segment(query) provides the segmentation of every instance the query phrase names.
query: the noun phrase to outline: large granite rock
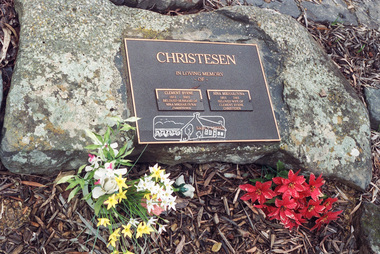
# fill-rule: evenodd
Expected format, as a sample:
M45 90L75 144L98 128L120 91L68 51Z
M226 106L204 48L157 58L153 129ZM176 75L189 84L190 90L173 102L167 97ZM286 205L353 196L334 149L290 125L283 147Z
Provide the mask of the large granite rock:
M84 129L100 130L111 122L110 117L117 115L127 117L130 113L127 107L126 84L122 54L122 38L126 37L255 43L259 46L282 139L281 143L241 143L161 145L149 145L142 160L173 164L188 162L201 163L211 161L219 161L243 164L256 162L274 165L280 159L290 167L304 169L341 179L359 188L367 188L371 177L370 142L370 132L368 116L364 106L348 83L303 27L290 17L270 10L253 7L235 7L222 9L215 12L192 15L170 17L147 11L114 5L109 0L57 1L43 0L15 0L21 24L20 47L11 89L8 98L0 152L3 163L10 171L22 173L49 173L60 170L76 168L87 160L86 153L83 149L89 142ZM142 148L137 146L136 153Z

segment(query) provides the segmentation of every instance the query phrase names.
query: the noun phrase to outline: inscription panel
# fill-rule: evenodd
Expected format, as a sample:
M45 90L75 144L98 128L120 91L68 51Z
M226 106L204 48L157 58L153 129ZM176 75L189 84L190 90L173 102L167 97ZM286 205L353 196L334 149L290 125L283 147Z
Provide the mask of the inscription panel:
M251 100L250 91L248 90L207 90L208 99L209 101L211 111L253 111L253 106Z
M156 93L156 97L158 108L158 110L163 111L167 110L180 111L203 111L204 107L201 92L201 90L197 89L155 89Z
M136 122L137 138L138 144L156 144L238 142L266 142L281 141L257 45L251 44L179 41L169 40L153 40L126 38L124 42L125 50L125 61L128 75L127 94L128 101L132 97L132 103L128 107L134 116L141 118Z

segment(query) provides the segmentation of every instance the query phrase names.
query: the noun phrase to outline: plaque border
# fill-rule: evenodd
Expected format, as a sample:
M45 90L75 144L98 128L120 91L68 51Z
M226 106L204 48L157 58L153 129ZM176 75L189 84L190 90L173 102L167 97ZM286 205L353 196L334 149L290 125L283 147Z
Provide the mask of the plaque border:
M214 143L237 143L260 142L277 142L281 141L281 136L279 131L278 126L277 120L274 113L273 105L268 86L266 77L262 63L261 57L259 51L259 47L257 44L249 43L230 43L224 42L202 41L171 40L153 39L134 38L130 38L124 37L124 49L127 62L126 66L128 73L128 79L129 79L132 102L134 112L133 113L136 118L138 118L134 94L133 83L130 67L130 61L128 51L128 40L133 41L150 41L163 42L186 43L211 44L228 45L240 45L255 46L257 49L257 55L259 60L261 71L263 75L265 86L271 109L272 115L276 129L278 139L261 139L239 140L229 140L231 139L223 140L209 140L193 141L189 141L183 142L179 141L169 142L171 141L155 142L149 142L151 141L142 142L140 139L139 126L138 121L136 121L136 128L137 138L138 144L191 144ZM127 89L128 92L128 86Z

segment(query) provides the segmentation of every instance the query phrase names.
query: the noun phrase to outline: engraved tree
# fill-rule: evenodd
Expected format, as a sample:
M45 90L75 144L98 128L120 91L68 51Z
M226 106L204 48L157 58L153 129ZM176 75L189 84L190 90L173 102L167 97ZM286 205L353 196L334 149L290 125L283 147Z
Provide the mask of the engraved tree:
M185 129L184 131L187 136L187 140L190 140L191 134L193 133L194 129L193 125L191 124L189 124Z

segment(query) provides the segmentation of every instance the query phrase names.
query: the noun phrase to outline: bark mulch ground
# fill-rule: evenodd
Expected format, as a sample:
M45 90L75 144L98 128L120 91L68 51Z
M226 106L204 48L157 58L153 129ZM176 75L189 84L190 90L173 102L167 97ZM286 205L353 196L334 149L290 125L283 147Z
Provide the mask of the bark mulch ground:
M168 230L156 238L147 247L150 253L320 253L357 253L358 249L353 224L353 218L358 215L360 206L364 200L380 205L379 195L380 181L380 133L373 131L371 137L372 141L373 175L369 188L364 192L359 192L336 181L327 180L322 192L329 196L339 198L334 210L343 210L340 218L318 231L310 231L311 224L292 231L283 228L280 224L267 220L263 212L240 199L243 193L239 191L238 185L247 183L249 179L257 178L265 174L267 168L256 165L239 165L217 162L205 164L183 164L165 168L173 179L183 173L187 182L193 183L196 188L196 196L192 199L178 199L177 209L163 216L168 222ZM54 185L55 176L17 175L9 172L3 166L0 171L0 253L72 253L109 253L106 244L108 230L97 230L93 211L79 196L67 203L69 191L65 191L65 185ZM379 86L380 37L379 32L361 27L352 27L339 24L319 24L304 21L301 16L299 22L307 26L308 30L330 56L361 97L363 86ZM4 96L6 97L10 84L10 78L17 52L19 26L13 6L13 0L0 0L0 34L1 42L0 65L4 81ZM145 164L138 164L132 171L131 176L142 176L150 165ZM206 1L206 10L215 8L216 1ZM179 13L169 13L174 16Z

